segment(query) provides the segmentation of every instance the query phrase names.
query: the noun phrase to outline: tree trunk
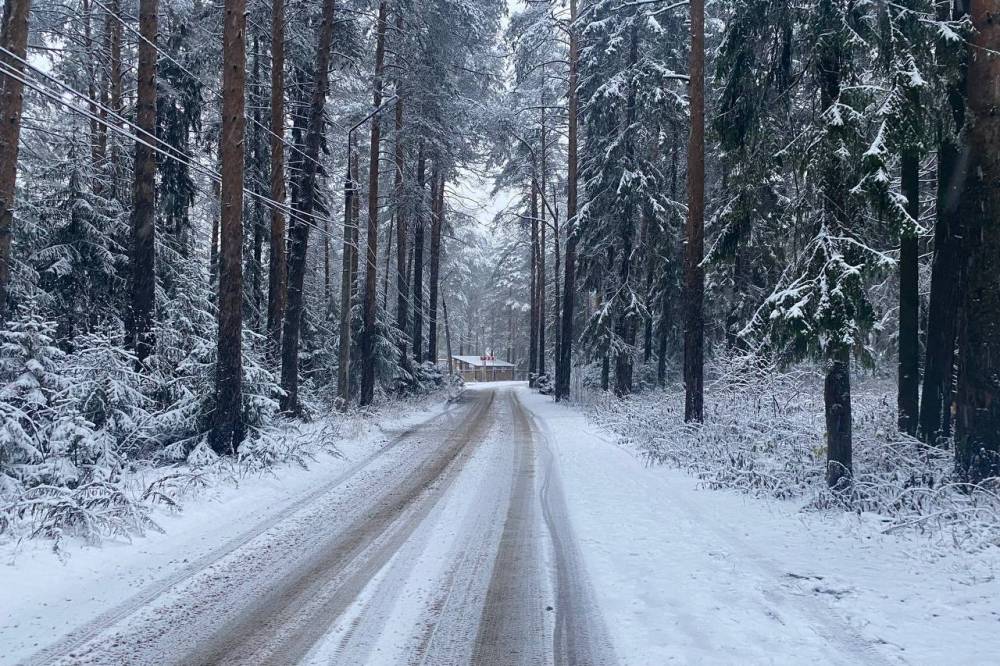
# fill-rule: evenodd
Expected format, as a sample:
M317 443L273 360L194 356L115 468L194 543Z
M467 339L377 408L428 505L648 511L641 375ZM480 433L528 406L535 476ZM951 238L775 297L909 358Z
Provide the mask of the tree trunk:
M261 331L263 264L263 239L265 232L265 203L259 198L254 198L253 203L254 210L253 225L254 233L252 243L253 250L251 291L253 324L255 330ZM253 110L252 145L254 168L258 170L263 163L264 138L262 131L261 112L263 83L260 74L260 49L259 38L255 33L253 57L254 64L253 77L253 87L255 91ZM261 195L267 195L254 177L254 191Z
M374 354L377 299L377 275L379 203L378 199L379 183L380 130L381 132L380 117L376 114L371 121L370 159L369 168L369 197L366 274L364 306L364 331L362 341L362 374L360 404L364 406L370 405L374 398L375 372L375 359ZM378 109L382 103L382 97L387 1L380 0L378 13L374 79L373 108Z
M223 99L221 137L222 161L221 206L221 244L218 295L218 327L215 406L210 444L218 454L234 454L243 438L242 409L242 219L244 168L246 55L246 0L225 0L224 13L223 75L222 84Z
M685 385L685 422L703 422L704 292L704 272L701 266L704 249L704 181L705 175L704 152L704 0L690 0L691 44L689 73L690 79L690 104L691 124L688 153L688 210L686 236L684 301L685 317L684 381Z
M615 393L619 398L631 394L633 387L633 366L636 324L631 297L635 292L632 286L632 267L634 244L634 205L629 198L626 203L623 218L618 223L621 246L621 262L619 270L619 291L626 296L615 299L626 303L619 305L618 317L615 323L616 335L620 340L624 349L615 354ZM635 163L635 149L632 129L636 119L636 86L632 83L628 95L623 149L624 163L630 165ZM638 60L638 27L634 22L631 31L629 53L629 66L634 68Z
M538 305L538 254L539 256L537 191L534 180L531 185L530 212L531 240L530 329L529 354L529 385L533 387L538 370L538 336L539 328Z
M996 86L1000 78L1000 0L972 0L970 14L975 31L970 49L967 85L967 106L969 114L968 147L969 164L960 206L963 218L968 226L968 269L960 337L959 379L956 395L956 417L955 442L957 471L964 480L975 483L1000 473L1000 185L1000 87Z
M565 257L560 354L555 389L555 399L559 401L570 396L572 349L574 338L574 311L576 299L577 209L578 201L578 136L578 38L575 24L577 13L577 0L570 0L570 34L568 103L568 147L566 236Z
M405 182L404 177L405 155L402 137L403 125L403 102L399 83L397 83L397 98L395 104L395 172L394 179L396 223L396 280L397 294L396 317L398 329L403 332L407 331L409 319L409 283L406 273L408 234L405 212ZM403 26L401 8L397 8L396 26L398 34L402 34ZM401 335L401 357L405 360L407 356L406 335Z
M109 99L109 109L120 116L123 110L123 86L121 0L112 0L110 7L112 11L108 18L106 26L108 33L110 62ZM110 178L113 195L117 198L120 193L121 154L118 141L114 139L108 139L106 134L106 140L111 140L110 155Z
M353 286L352 271L353 257L356 252L354 237L358 221L353 215L353 203L357 195L352 169L354 146L349 143L345 189L344 212L344 238L343 242L339 332L338 395L341 402L341 408L346 410L350 397L349 377L350 371Z
M919 155L914 151L907 151L902 155L901 174L903 195L907 198L907 213L913 222L905 225L901 235L900 258L898 361L898 424L900 431L912 435L916 435L919 395L919 287L918 264L918 240L916 229L919 224L920 211L919 190Z
M658 330L657 353L657 385L663 389L666 385L666 364L668 333L669 300L667 295L667 291L665 288L662 297L661 312Z
M270 198L279 203L285 203L284 150L284 47L285 31L284 0L272 0L271 63L270 168ZM281 347L281 330L287 296L287 270L285 240L286 231L284 214L278 206L273 206L271 212L269 255L268 315L268 340L271 354L276 356Z
M0 90L0 322L6 319L10 276L11 246L19 141L23 103L23 83L9 76L4 76ZM14 55L0 54L0 61L20 74L25 70L23 64L18 60L26 57L29 17L31 0L6 0L0 37L0 44Z
M560 315L561 295L560 284L561 262L561 255L558 210L556 208L553 218L553 256L554 264L553 279L554 299L553 303L554 319L554 377L558 377L561 358L561 319ZM553 188L553 201L555 197L555 188Z
M131 291L131 308L129 319L129 338L139 363L143 363L153 348L153 314L155 295L155 189L156 157L154 150L145 143L137 141L135 148L135 172L133 196L131 263L132 268ZM137 95L136 124L145 137L156 135L156 72L157 0L141 0L139 10L140 33L143 37L138 46Z
M437 364L438 356L438 339L437 306L439 290L439 279L441 252L441 237L444 214L444 189L445 181L443 171L439 171L439 176L435 176L436 188L432 215L431 244L430 250L431 254L429 296L428 360Z
M835 489L842 489L849 485L852 473L852 427L850 377L850 350L845 348L830 362L825 380L824 397L828 455L826 477L828 485Z
M454 374L451 339L446 299L442 295L442 303L445 327L446 350L448 361L448 372L450 376Z
M965 123L965 75L948 87L948 95L953 127L949 128L943 121L939 125L937 205L927 328L923 386L919 417L919 435L926 444L937 445L951 433L951 397L954 374L958 311L963 298L965 258L963 221L959 209L967 170L964 164L962 140L958 138ZM953 13L950 7L941 5L938 18L944 20L964 18L967 8L958 2Z
M538 281L537 287L538 291L538 354L537 371L539 375L545 374L546 342L545 338L546 326L546 290L547 281L546 268L546 220L544 196L544 189L539 189L538 194L541 200L538 212L540 217L539 222Z
M425 158L423 146L421 145L418 152L417 167L417 184L418 192L415 217L413 271L413 337L414 359L418 365L423 362L423 257L425 241L424 218Z
M302 173L298 186L299 209L293 213L289 233L288 295L282 335L282 352L281 381L285 393L280 403L284 412L295 412L299 411L298 394L298 353L304 294L304 281L308 246L309 226L316 208L318 167L323 131L325 103L328 89L330 56L334 26L335 0L324 0L315 64L313 87L306 134L304 154L301 164Z

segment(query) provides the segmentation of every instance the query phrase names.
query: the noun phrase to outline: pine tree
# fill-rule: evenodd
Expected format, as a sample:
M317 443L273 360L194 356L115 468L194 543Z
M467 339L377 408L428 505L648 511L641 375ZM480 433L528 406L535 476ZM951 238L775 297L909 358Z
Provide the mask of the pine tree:
M360 405L365 406L371 404L374 398L377 332L376 328L377 308L377 276L379 204L379 170L381 122L377 113L371 121L367 242L363 315L364 326L361 349L362 359L362 374L360 392ZM382 95L387 6L385 0L380 0L378 12L374 80L373 107L378 110L382 104Z
M0 118L3 128L0 132L0 323L6 319L8 308L9 287L11 272L11 250L13 215L23 100L23 83L18 79L24 72L23 60L26 56L31 0L11 0L4 4L3 22L0 28L0 43L5 51L0 56L5 69L13 73L4 72L0 94Z
M955 443L957 470L963 479L973 482L996 476L1000 468L1000 320L1000 288L998 258L1000 254L1000 153L1000 91L996 84L1000 76L1000 26L996 19L1000 14L1000 0L971 0L970 15L975 33L970 45L967 79L969 163L960 208L967 227L967 238L975 240L970 243L960 340L959 377L956 399L956 424Z
M235 453L243 440L244 433L242 396L243 380L242 318L243 304L242 261L243 234L242 229L244 169L246 61L246 0L226 0L224 12L221 147L222 176L220 233L221 239L218 290L218 324L215 397L212 434L209 441L216 453Z

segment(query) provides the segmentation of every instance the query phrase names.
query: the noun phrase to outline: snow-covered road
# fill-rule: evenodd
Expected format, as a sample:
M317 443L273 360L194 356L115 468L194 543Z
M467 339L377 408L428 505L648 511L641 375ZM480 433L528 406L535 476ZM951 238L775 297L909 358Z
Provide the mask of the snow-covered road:
M394 435L387 445L305 488L247 529L180 567L170 563L113 603L53 605L55 589L67 598L94 595L94 580L69 580L41 587L36 599L0 600L0 662L39 664L460 664L869 663L989 663L998 648L997 582L970 581L954 573L945 557L936 564L911 559L898 539L870 540L843 531L819 529L779 505L760 503L727 493L700 492L688 476L660 468L649 469L589 425L579 413L512 384L472 386L457 405Z

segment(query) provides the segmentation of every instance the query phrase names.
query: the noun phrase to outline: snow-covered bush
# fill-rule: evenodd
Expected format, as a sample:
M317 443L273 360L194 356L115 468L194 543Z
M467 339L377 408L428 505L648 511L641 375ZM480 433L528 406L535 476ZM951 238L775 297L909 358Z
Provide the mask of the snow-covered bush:
M551 395L554 391L554 382L551 376L547 373L544 373L537 376L534 386L540 395Z
M684 392L680 387L618 399L608 394L595 395L589 410L594 421L621 435L621 444L633 447L651 463L672 465L695 473L708 488L733 488L752 495L799 501L809 510L844 509L868 516L887 532L918 531L971 549L1000 544L1000 496L995 479L975 486L955 482L952 452L922 445L917 439L901 434L896 426L894 384L867 377L852 386L854 433L854 471L852 487L844 492L832 492L825 483L824 416L820 372L801 367L785 372L746 358L727 358L710 371L719 378L706 386L706 413L704 425L684 424Z

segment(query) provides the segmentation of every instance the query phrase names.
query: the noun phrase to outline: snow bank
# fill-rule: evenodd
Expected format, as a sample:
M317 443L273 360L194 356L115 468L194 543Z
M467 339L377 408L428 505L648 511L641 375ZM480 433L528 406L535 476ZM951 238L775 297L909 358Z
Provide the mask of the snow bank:
M622 401L607 395L592 395L587 410L593 421L612 431L650 463L665 464L692 472L709 488L733 488L755 496L797 500L804 508L850 510L885 532L920 533L932 541L970 551L996 548L1000 543L1000 496L996 479L974 486L954 480L952 451L925 446L897 430L894 386L882 380L863 378L852 387L854 431L854 484L849 493L832 493L825 484L824 414L821 376L805 370L781 373L767 367L749 371L744 366L739 373L730 371L706 387L706 421L701 427L683 423L684 399L683 388L639 394Z

